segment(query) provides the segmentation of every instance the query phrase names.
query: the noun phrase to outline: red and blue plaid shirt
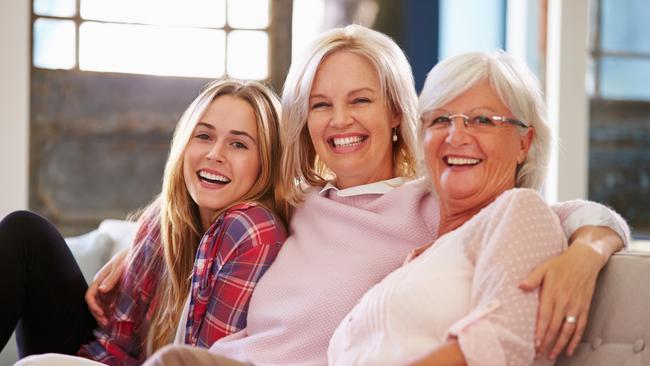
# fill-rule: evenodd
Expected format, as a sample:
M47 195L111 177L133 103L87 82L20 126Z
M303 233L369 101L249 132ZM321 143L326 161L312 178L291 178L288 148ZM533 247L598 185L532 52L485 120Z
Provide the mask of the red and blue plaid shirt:
M197 250L190 290L190 305L186 324L180 325L186 327L185 344L208 347L217 340L245 327L249 301L256 283L270 266L286 237L286 232L281 221L267 209L255 203L243 203L233 207L220 216L203 236ZM156 293L161 274L165 267L160 248L160 236L159 217L157 213L149 220L145 219L140 227L132 250L135 254L123 279L112 317L108 325L95 331L96 340L80 348L79 355L111 365L139 365L146 359L145 341L157 300Z

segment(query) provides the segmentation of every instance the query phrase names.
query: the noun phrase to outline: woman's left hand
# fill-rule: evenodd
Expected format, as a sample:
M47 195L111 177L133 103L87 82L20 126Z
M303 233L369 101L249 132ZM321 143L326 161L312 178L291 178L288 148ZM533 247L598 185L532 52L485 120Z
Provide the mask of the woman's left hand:
M519 287L525 291L531 291L541 286L540 299L535 336L535 344L538 355L543 354L555 339L555 343L550 349L548 355L549 359L555 359L568 343L567 355L571 356L579 343L586 327L590 307L599 271L607 262L612 253L621 248L623 244L619 236L610 229L598 227L586 227L580 229L572 236L572 240L567 250L561 255L545 262L536 268Z

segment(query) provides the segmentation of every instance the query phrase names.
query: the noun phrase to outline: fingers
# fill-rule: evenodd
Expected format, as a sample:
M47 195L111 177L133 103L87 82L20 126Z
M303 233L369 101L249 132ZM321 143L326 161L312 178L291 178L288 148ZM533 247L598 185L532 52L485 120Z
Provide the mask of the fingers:
M103 326L106 325L107 321L103 308L98 301L99 297L97 290L96 282L93 282L86 292L85 297L86 302L91 313L98 323Z
M562 326L563 326L565 314L567 313L566 307L567 307L566 301L562 299L556 299L553 307L553 311L545 333L541 342L540 349L542 353L547 350L552 341L558 338L558 334Z
M109 263L105 264L96 274L93 281L86 292L85 297L86 302L91 313L95 318L99 324L103 326L107 324L108 320L107 316L110 306L102 298L102 293L108 293L115 285L116 281L114 278L114 270L111 262L109 260Z
M119 281L121 277L122 273L122 266L114 266L110 268L110 272L106 275L100 283L98 290L105 293L112 291L115 288Z
M90 287L96 286L104 281L105 278L111 273L112 269L112 263L109 261L108 263L104 264L100 270L96 273L93 279L93 282Z
M527 291L531 291L541 286L541 285L546 274L547 268L546 262L533 270L524 281L520 283L518 287L522 290Z
M544 348L542 346L545 334L546 334L553 313L554 305L552 296L547 292L549 292L547 287L542 287L540 293L540 301L539 305L536 329L535 336L535 345L537 353L540 354Z
M556 340L555 344L549 353L549 359L555 360L559 355L571 338L575 333L577 326L577 322L581 322L584 317L577 309L573 309L566 313L567 314L562 321L561 330L559 335ZM577 318L576 322L570 322L566 320L567 316L572 316Z
M567 355L572 356L579 343L586 328L591 303L588 300L583 306L581 313L578 318L577 326L569 345L567 349ZM591 300L591 294L587 297ZM593 293L593 289L591 292Z
M102 267L95 280L100 283L99 290L104 293L110 292L116 288L127 265L127 260L128 250L122 250L112 257L107 264Z

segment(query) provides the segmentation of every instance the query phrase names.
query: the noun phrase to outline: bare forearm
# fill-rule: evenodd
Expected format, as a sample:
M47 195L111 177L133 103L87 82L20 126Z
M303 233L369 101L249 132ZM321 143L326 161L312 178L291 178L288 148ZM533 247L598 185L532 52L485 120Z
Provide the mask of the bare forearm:
M430 353L410 363L409 366L465 366L466 362L457 340L450 340L440 346Z
M615 231L608 227L592 226L584 226L577 230L570 238L570 245L585 245L601 256L603 260L602 264L604 265L609 259L613 253L623 248L624 244L622 239Z

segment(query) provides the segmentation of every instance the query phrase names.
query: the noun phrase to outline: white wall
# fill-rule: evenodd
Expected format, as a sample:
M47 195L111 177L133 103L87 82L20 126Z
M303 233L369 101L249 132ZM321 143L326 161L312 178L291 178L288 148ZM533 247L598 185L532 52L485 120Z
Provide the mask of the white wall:
M30 1L20 0L1 0L0 5L0 49L2 53L0 60L0 218L13 210L20 209L26 209L28 205L28 139L29 117L29 80L30 62L29 58L30 32Z
M549 201L561 201L578 198L588 198L589 115L586 82L588 47L587 39L588 29L589 0L549 0L548 5L546 84L546 93L548 108L548 120L560 144L554 144L546 186L546 196Z

